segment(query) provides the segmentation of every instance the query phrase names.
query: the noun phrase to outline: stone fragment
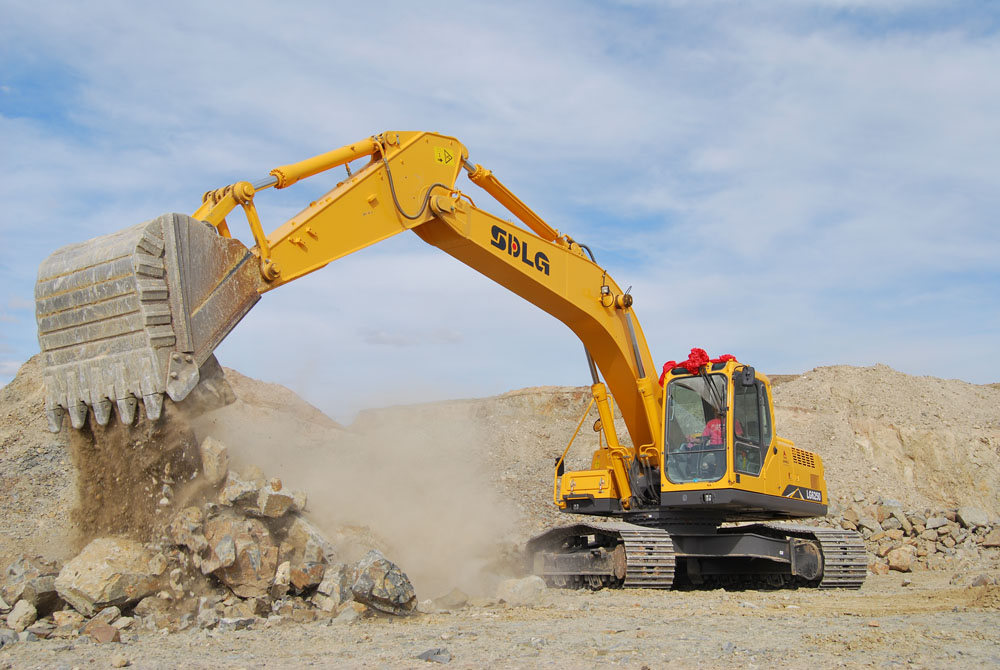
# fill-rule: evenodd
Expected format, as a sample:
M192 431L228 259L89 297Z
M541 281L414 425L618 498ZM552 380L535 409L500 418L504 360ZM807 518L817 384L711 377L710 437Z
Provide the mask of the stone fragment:
M277 518L282 516L294 507L294 497L290 492L273 488L270 484L260 489L258 496L257 505L262 516L273 518Z
M60 569L58 563L41 558L22 555L9 565L3 577L3 587L0 594L6 603L14 604L21 599L28 601L43 615L50 613L58 607L60 602L54 583Z
M219 619L217 626L218 630L226 631L241 630L249 628L252 624L256 622L256 617L224 617Z
M538 603L546 588L544 580L535 574L522 579L509 579L500 583L497 593L497 598L511 606L530 606Z
M457 588L454 588L446 594L440 596L433 601L435 607L439 609L451 610L464 608L469 602L469 595Z
M121 642L120 631L109 624L101 622L92 622L85 627L83 633L99 644L106 644L112 642Z
M198 507L191 506L180 510L171 521L168 527L168 532L171 539L176 545L186 547L193 552L197 553L203 551L207 546L207 541L202 532L203 518L202 510Z
M912 525L905 514L899 510L893 510L892 517L898 521L903 531L908 535L912 533Z
M891 540L896 541L901 541L904 537L904 531L901 529L893 529L886 532L886 536Z
M64 626L74 626L78 628L84 624L85 618L80 614L72 610L64 610L60 611L57 611L52 614L53 622L57 627Z
M106 623L110 625L119 619L121 615L121 612L119 608L115 606L109 606L99 611L91 620L91 622L99 622Z
M859 528L868 530L872 533L878 532L882 530L881 526L873 516L866 514L859 518L857 524Z
M920 533L918 537L921 539L929 541L936 541L938 534L936 529L927 529Z
M19 600L14 606L6 618L7 625L11 629L18 632L23 631L37 620L37 611L34 605L26 600Z
M843 518L851 523L856 526L860 518L858 511L852 506L845 509L843 513Z
M303 562L328 563L335 560L336 553L333 547L316 526L303 517L297 515L287 532L286 541L287 545L282 548L282 554L290 553L288 560Z
M290 584L291 565L289 561L285 561L278 566L276 570L274 579L269 590L270 596L275 599L279 599L285 596L288 592Z
M417 600L414 590L407 576L397 566L387 559L378 550L372 550L356 565L357 577L351 589L354 600L383 612L399 615L405 615L414 612Z
M417 658L424 661L442 664L448 664L452 659L452 654L445 648L433 648L425 651L418 655Z
M942 516L937 516L935 517L928 518L925 524L925 529L937 529L947 525L949 523L948 519Z
M225 484L219 494L218 501L221 505L231 506L240 505L256 505L260 487L255 481L246 479L237 473L230 471L226 477Z
M114 621L111 625L120 630L125 630L129 628L134 622L134 617L121 617Z
M119 668L125 667L129 667L131 663L130 659L123 654L119 653L112 656L111 663L112 667Z
M89 543L82 552L65 565L55 581L55 587L61 597L84 616L92 616L101 609L110 605L124 606L136 602L160 588L160 578L150 572L149 566L152 556L140 543L131 540L116 538L98 538Z
M321 583L325 573L326 567L325 563L305 562L301 562L291 566L290 577L290 581L296 592L300 593Z
M341 604L348 601L352 598L351 587L356 579L356 575L353 568L344 564L337 564L326 567L322 581L317 585L316 593L313 597L313 602L324 611L331 612Z
M361 618L361 613L351 607L347 607L339 614L335 617L331 623L343 624L348 623L352 623Z
M998 527L989 532L983 539L981 546L991 548L1000 547L1000 527Z
M0 649L8 645L13 644L19 641L17 632L7 628L0 628Z
M246 518L230 512L208 519L204 525L204 533L212 553L211 558L203 561L201 571L206 574L210 572L216 576L238 596L245 598L266 596L273 581L278 563L278 550L267 527L259 520Z
M888 564L890 569L901 572L909 572L912 570L913 556L912 550L908 547L899 547L890 551L887 555Z
M976 587L987 586L995 584L996 582L993 577L985 574L980 574L972 579L970 583L971 587Z
M890 570L888 565L879 561L869 564L868 568L871 573L877 575L883 575L888 574Z
M26 627L26 632L33 634L40 639L46 639L50 637L55 628L50 621L36 621L36 622L27 628Z
M897 530L902 528L902 524L896 517L892 516L884 520L881 524L882 528L886 531Z
M956 516L957 520L966 528L973 529L980 526L986 526L989 522L989 518L986 512L981 508L969 506L958 508Z
M208 483L214 486L224 482L229 472L229 457L227 447L221 442L210 436L204 439L200 446L202 465L202 473Z

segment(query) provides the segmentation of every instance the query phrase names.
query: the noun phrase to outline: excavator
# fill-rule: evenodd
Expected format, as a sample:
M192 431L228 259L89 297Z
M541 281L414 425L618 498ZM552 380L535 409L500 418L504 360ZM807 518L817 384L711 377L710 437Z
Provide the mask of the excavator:
M485 168L470 161L468 149L455 138L432 132L386 132L311 158L278 167L256 181L242 181L205 193L193 215L169 213L116 233L59 249L40 265L36 287L36 314L43 361L48 427L58 433L67 419L75 430L92 421L105 426L116 412L119 420L131 425L140 411L152 422L160 418L165 397L177 403L190 394L215 359L213 351L264 294L352 253L408 230L561 321L582 341L592 382L590 404L553 471L554 501L561 511L579 516L582 521L549 530L526 543L529 568L552 586L668 588L690 585L861 587L867 572L864 545L858 533L783 522L826 515L828 500L821 457L775 435L772 388L767 376L727 355L712 360L698 348L683 363L668 362L658 376L629 291L622 291L586 245L550 226ZM256 195L269 188L281 189L343 165L343 181L267 235L255 206ZM596 405L597 445L588 470L566 470L566 454ZM483 210L456 185L461 173L508 211L517 224ZM254 239L251 248L232 236L227 218L240 207ZM617 433L615 418L621 419L628 436Z

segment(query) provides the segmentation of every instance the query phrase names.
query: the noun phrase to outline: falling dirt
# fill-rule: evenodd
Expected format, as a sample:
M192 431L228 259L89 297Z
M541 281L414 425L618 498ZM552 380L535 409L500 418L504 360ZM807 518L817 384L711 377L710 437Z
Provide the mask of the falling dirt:
M106 535L119 535L143 541L149 540L171 517L188 484L198 472L200 459L197 440L182 412L167 402L161 421L152 422L142 416L131 426L114 420L106 426L99 426L90 419L84 429L71 432L69 444L72 461L77 473L77 505L72 514L73 521L80 534L79 542Z

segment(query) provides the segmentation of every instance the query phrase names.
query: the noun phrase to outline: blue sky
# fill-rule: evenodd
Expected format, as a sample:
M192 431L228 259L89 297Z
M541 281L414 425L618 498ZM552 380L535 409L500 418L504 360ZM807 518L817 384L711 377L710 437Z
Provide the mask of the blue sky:
M622 286L633 286L636 308L657 362L685 356L692 346L730 353L770 374L800 372L819 365L885 363L905 372L985 383L1000 381L1000 225L1000 48L998 12L990 2L744 2L264 3L0 2L0 384L36 351L32 286L39 263L59 246L108 233L169 211L193 212L205 191L385 130L420 129L453 134L552 225L587 243ZM291 387L340 420L364 406L491 394L530 385L589 383L580 345L564 326L412 236L399 236L267 295L216 353L225 366ZM269 191L257 201L271 230L333 184L316 179L281 193Z

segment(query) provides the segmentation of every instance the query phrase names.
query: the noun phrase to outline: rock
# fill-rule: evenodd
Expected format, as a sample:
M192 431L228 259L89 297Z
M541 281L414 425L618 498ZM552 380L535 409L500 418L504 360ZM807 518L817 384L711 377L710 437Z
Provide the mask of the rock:
M302 592L321 583L325 573L326 567L325 563L304 562L295 564L291 567L290 578L291 584L298 593Z
M269 485L260 489L258 494L257 505L261 515L272 518L277 518L282 516L293 509L295 503L294 497L290 492L276 489Z
M99 644L106 644L112 642L121 642L120 632L118 629L106 623L100 622L90 622L84 629L83 633Z
M901 529L902 525L898 518L894 517L889 517L881 523L883 530L888 531Z
M956 516L957 520L966 528L973 529L980 526L986 526L989 522L989 518L986 512L982 509L977 507L966 506L958 509Z
M990 548L1000 547L1000 527L994 529L983 538L982 546Z
M57 562L46 560L40 557L31 557L23 555L9 565L4 575L4 585L0 593L6 603L16 603L19 599L28 600L43 616L59 608L60 600L54 585L55 579L59 572L60 568Z
M225 617L220 619L219 620L217 626L218 630L229 631L246 629L256 622L256 617Z
M868 530L873 534L882 530L881 526L875 518L867 514L865 514L859 518L857 524L859 528Z
M497 598L509 605L516 606L530 606L536 604L546 589L545 581L536 575L532 575L522 579L511 579L503 581L498 587Z
M49 621L37 621L27 628L26 632L30 633L41 639L46 639L50 636L54 629L54 627Z
M109 606L99 611L91 620L91 622L99 622L106 623L110 625L119 619L121 615L121 612L119 608L115 606Z
M38 636L31 632L26 630L17 634L19 641L24 642L36 642L39 640Z
M906 546L893 549L887 555L888 565L891 570L895 570L901 572L910 572L912 569L913 553L910 547Z
M23 631L37 620L37 611L34 605L26 600L18 600L6 618L7 625L11 629L18 632Z
M900 526L904 532L908 535L912 533L913 527L906 515L901 510L894 510L891 517L895 519L900 523Z
M894 529L887 531L886 535L889 539L897 542L902 540L905 535L903 529Z
M361 613L352 607L348 607L333 619L331 623L345 624L346 623L353 623L361 618Z
M357 576L353 568L344 564L329 566L325 571L323 579L317 587L317 593L333 600L336 605L346 602L352 598L351 588Z
M125 630L129 628L134 622L134 617L120 617L110 625L120 630Z
M448 664L452 659L452 654L445 648L432 648L425 651L418 655L417 658L424 661L442 664Z
M0 628L0 649L8 645L13 644L19 641L18 634L13 630L5 628Z
M205 521L204 532L211 551L211 556L202 562L201 572L213 574L237 595L244 598L266 596L275 576L277 566L278 550L266 526L257 519L249 519L228 511Z
M947 525L949 523L948 519L942 516L935 516L927 519L925 526L926 529L937 529Z
M116 538L98 538L89 543L82 552L66 564L55 581L55 586L60 596L84 616L93 616L98 610L111 605L124 606L136 602L160 588L160 578L150 572L149 566L152 556L141 544L132 540Z
M282 560L288 560L291 564L290 581L293 588L300 592L319 585L324 578L326 566L335 559L335 550L322 534L317 527L302 517L297 516L288 530L285 541L282 542L280 554Z
M354 600L386 613L404 615L412 613L416 606L417 599L413 588L407 576L397 566L387 559L378 550L371 550L356 566L357 577L351 589Z
M246 479L230 470L227 476L225 484L219 494L218 500L221 505L231 506L240 505L256 505L260 487L255 481Z
M433 600L434 606L439 609L451 610L456 609L460 609L466 606L469 601L469 596L458 588L454 588L448 593Z
M227 447L221 442L210 436L204 439L200 446L202 465L202 473L208 483L214 486L220 484L227 478L229 471L229 457Z
M936 529L927 529L920 533L918 537L921 539L929 541L936 541L938 534Z
M119 653L114 655L111 659L111 663L112 667L119 668L131 666L131 662L129 658L123 654Z
M291 566L289 560L279 564L276 570L273 582L269 591L270 596L274 599L279 599L285 596L288 592L290 584L290 578Z
M987 586L992 585L996 583L994 579L988 575L984 574L980 574L972 579L970 583L971 587L976 587Z
M858 511L853 507L849 507L844 510L843 515L843 519L847 520L852 524L856 526L860 518Z
M84 625L85 619L82 615L77 612L71 610L56 611L52 615L54 623L57 627L66 626L72 626L78 629Z
M203 534L202 529L204 519L201 508L192 506L179 510L168 526L168 534L175 545L186 547L193 552L198 553L207 548L207 541Z

